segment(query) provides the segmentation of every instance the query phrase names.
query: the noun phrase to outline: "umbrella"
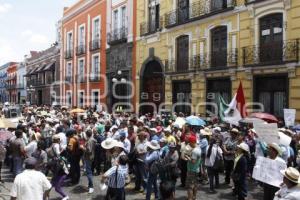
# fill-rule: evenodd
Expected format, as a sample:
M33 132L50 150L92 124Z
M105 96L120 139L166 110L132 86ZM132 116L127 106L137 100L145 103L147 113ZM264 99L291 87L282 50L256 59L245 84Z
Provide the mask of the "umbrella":
M174 125L178 125L180 129L181 127L182 129L183 125L185 125L186 124L186 120L185 119L181 117L177 117L174 123Z
M250 117L257 118L261 119L269 123L277 123L278 121L278 119L273 115L266 113L252 113L250 116Z
M201 126L206 125L206 122L202 119L196 116L190 116L186 118L187 123L193 126Z
M85 110L78 108L71 110L70 113L84 113L85 111Z
M7 119L1 118L0 121L0 128L16 128L17 127L17 123L13 123L13 122Z
M261 123L265 122L265 121L259 118L253 118L247 117L242 119L238 122L250 124L257 123Z
M13 137L13 135L10 131L2 130L0 132L0 142L5 142L9 139Z

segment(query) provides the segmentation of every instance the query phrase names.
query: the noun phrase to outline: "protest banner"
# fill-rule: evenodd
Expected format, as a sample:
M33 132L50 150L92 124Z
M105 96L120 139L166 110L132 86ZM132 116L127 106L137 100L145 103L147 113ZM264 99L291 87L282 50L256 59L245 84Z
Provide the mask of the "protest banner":
M280 187L280 185L283 181L283 176L280 172L280 170L285 170L287 167L285 163L280 161L275 160L271 160L271 159L259 156L256 161L255 168L254 166L252 177L256 180L263 182L276 187Z
M253 125L256 132L260 140L265 141L267 143L279 143L279 141L278 128L276 123L267 124L261 123L254 123Z
M291 142L292 138L288 136L281 132L278 133L279 135L280 140L279 138L279 144L286 146L289 146Z
M284 109L284 118L285 124L287 127L294 126L295 123L296 109Z

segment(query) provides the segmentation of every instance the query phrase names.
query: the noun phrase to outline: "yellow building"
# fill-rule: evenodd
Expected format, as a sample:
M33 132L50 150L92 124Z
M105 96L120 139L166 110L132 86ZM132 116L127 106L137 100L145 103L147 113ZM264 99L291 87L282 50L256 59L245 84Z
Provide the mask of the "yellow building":
M242 83L248 108L260 108L249 104L256 102L263 106L265 111L283 118L283 108L294 108L298 110L296 119L300 122L300 81L299 54L300 22L300 1L295 0L165 0L146 0L137 2L137 58L137 86L136 90L139 104L137 109L143 112L150 112L154 110L163 110L189 113L194 112L204 115L209 114L217 109L216 103L221 95L225 101L229 102L235 93L241 80Z

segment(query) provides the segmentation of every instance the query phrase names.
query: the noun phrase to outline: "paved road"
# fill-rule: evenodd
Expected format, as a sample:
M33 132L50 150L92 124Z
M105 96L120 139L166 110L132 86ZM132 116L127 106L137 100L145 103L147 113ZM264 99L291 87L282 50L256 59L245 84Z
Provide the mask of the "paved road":
M91 195L87 195L87 178L84 176L82 176L80 182L77 186L69 187L64 187L65 191L69 196L71 200L100 200L104 199L104 194L101 193L99 186L100 180L99 176L94 178L95 192ZM217 189L217 193L213 194L208 194L209 185L200 185L198 192L197 200L216 200L221 199L228 200L232 200L236 199L231 196L231 187L229 186L221 185L219 189ZM249 191L248 200L258 200L262 199L262 191L258 184L254 182L249 182ZM129 184L126 189L126 198L130 200L141 200L145 199L145 195L141 193L137 193L132 190L134 184ZM5 182L5 187L11 188L12 182L12 177L8 170L4 169L2 173L2 176ZM181 200L185 200L187 196L186 190L179 187L177 187L176 192L176 199ZM50 200L59 200L61 199L57 193L53 190L50 195ZM0 192L8 192L1 188L0 186ZM221 184L223 181L223 176L221 176ZM4 200L8 199L10 198L4 198Z

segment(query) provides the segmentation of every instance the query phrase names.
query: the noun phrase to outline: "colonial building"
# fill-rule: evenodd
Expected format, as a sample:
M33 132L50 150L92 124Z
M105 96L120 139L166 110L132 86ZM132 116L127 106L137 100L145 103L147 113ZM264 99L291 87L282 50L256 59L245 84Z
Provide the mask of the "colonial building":
M7 102L9 100L7 88L7 69L12 63L10 62L5 64L1 66L0 67L0 102L3 103Z
M62 95L61 104L80 107L93 106L106 101L106 90L105 86L106 79L105 75L106 71L106 18L106 0L81 0L72 6L64 9L61 28L62 37L61 60L62 69L60 75L62 82L61 87Z
M244 87L246 102L260 102L264 107L265 112L272 113L279 117L283 117L283 108L297 108L296 120L300 120L300 101L299 35L300 25L299 21L300 1L286 0L173 0L166 1L154 0L146 1L138 1L137 8L138 37L137 42L137 77L139 81L137 89L137 100L143 105L139 107L142 112L157 111L157 107L164 109L188 113L195 112L206 115L215 110L212 103L217 102L220 95L228 103L236 91L240 81Z
M137 9L136 4L137 0L107 0L107 33L106 66L107 86L108 90L107 103L109 110L115 109L120 106L127 109L134 109L135 99L135 79L136 69L135 55L136 53L136 45L135 41L136 35L136 17Z
M8 66L7 71L7 81L6 79L7 84L8 98L8 100L9 102L14 104L17 103L17 89L16 91L17 83L17 69L18 63L12 63Z
M60 95L59 87L60 83L60 78L59 74L60 70L60 48L58 44L54 44L49 48L40 52L34 52L32 51L30 56L25 59L26 74L25 75L26 81L27 101L35 105L50 105L54 102L58 102Z
M17 70L16 74L17 78L16 86L17 94L17 98L16 102L19 104L25 104L26 102L27 97L26 94L26 82L24 76L26 75L26 71L25 64L21 62L17 66Z

